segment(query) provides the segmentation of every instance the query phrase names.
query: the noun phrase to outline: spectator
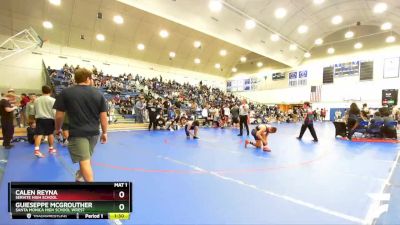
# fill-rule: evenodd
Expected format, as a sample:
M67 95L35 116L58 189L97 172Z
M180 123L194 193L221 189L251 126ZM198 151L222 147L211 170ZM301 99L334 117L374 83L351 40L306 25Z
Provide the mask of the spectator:
M101 143L105 144L107 141L107 105L104 97L93 87L92 73L88 70L83 68L75 70L75 78L77 85L63 90L57 98L54 107L57 110L56 115L56 130L57 134L61 134L61 128L64 118L65 113L67 113L69 118L69 140L68 149L73 163L79 163L80 169L76 172L75 177L76 181L80 181L93 182L94 178L93 171L91 165L91 158L99 138L99 127L101 123L102 132L101 137Z
M33 125L31 124L35 124L35 110L34 103L36 99L36 95L34 94L30 94L30 102L27 103L26 108L26 116L28 120L28 125L31 126Z
M27 125L26 108L27 104L30 102L30 98L24 93L22 93L21 96L20 106L21 110L20 112L21 114L21 120L19 126L21 127L25 127Z
M384 107L379 110L381 114L383 117L384 122L384 126L382 127L382 131L383 137L388 138L397 138L397 133L396 126L397 124L393 117L392 118L390 110L386 107Z
M145 108L144 102L144 98L142 97L141 96L137 102L136 101L135 108L136 120L138 123L142 123L144 122L143 111Z
M54 147L54 135L53 135L55 128L55 120L54 122L55 114L55 110L53 110L55 99L51 97L51 88L46 85L42 87L42 93L43 95L36 99L34 103L35 112L36 126L35 135L36 133L35 142L34 155L40 158L45 157L40 151L39 146L40 148L41 141L43 136L48 136L49 153L53 154L56 153L56 149Z
M363 118L367 118L365 119L369 118L370 110L367 105L368 104L364 103L363 106L361 113L362 113Z
M2 129L3 139L3 147L6 149L10 149L14 146L11 143L14 133L14 129L13 118L14 112L17 108L17 106L11 104L10 101L11 99L15 99L15 95L8 93L0 100L0 112Z
M352 103L348 112L347 119L348 138L350 140L351 140L361 120L363 120L360 109L358 107L356 103Z
M158 108L156 104L154 104L154 100L151 100L148 105L147 107L149 118L149 124L148 129L150 132L152 126L154 131L155 129L156 131L157 123L156 125L157 116L159 113Z

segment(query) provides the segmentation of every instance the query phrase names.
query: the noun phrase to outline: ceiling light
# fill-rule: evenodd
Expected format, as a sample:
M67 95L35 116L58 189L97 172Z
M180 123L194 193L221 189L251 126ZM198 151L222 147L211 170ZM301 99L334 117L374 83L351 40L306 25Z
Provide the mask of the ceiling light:
M247 59L245 56L241 56L243 57L240 57L240 61L243 63L244 63L248 60Z
M200 41L195 41L194 44L195 49L196 48L200 48L202 44L201 43Z
M297 30L298 32L298 33L302 34L307 32L308 30L308 26L304 25L300 25L302 26L299 26Z
M169 36L169 32L165 30L161 30L159 34L162 38L167 38Z
M49 1L51 4L59 6L61 4L61 0L49 0Z
M137 46L137 49L141 51L145 49L145 45L141 43L140 42Z
M279 19L285 17L287 13L287 10L283 8L277 8L275 11L275 17Z
M214 12L218 12L221 11L223 5L222 4L220 0L212 0L208 3L210 4L208 5L210 10Z
M218 63L216 63L215 66L216 69L220 69L221 67L222 66Z
M257 23L253 20L250 19L246 20L245 25L245 26L247 29L251 29L255 28L256 24Z
M334 54L335 53L335 49L331 47L332 48L328 48L327 53L330 54Z
M195 64L200 64L201 60L199 58L195 58L194 61Z
M175 58L176 54L175 52L169 52L169 57L171 58Z
M331 23L335 25L337 25L343 22L343 17L339 15L334 16L331 20Z
M392 24L389 22L385 22L385 23L381 25L381 29L384 30L388 30L392 29Z
M305 58L310 58L311 56L312 55L308 52L307 51L304 55Z
M373 12L377 14L378 14L382 13L386 11L388 7L386 3L380 2L382 3L377 3L374 7Z
M102 34L97 34L96 37L97 40L100 41L104 41L105 40L105 36Z
M222 56L226 56L227 55L227 51L225 49L221 49L223 50L220 50L219 54Z
M279 35L275 34L272 34L270 38L271 40L271 41L275 42L280 40L280 39Z
M364 45L360 42L359 42L355 44L354 47L356 49L361 49L363 46Z
M289 50L293 51L297 50L297 45L296 44L292 44L289 46Z
M314 43L316 44L314 45L322 45L323 43L323 39L319 38L317 39L316 39Z
M313 0L314 4L318 4L316 5L321 4L325 1L325 0Z
M262 62L258 62L257 64L257 68L258 66L259 68L263 66L263 63Z
M49 21L44 21L42 25L43 25L44 28L48 29L52 29L53 28L53 24Z
M345 38L349 39L350 38L354 37L354 32L350 31L349 31L345 33Z
M386 38L386 42L388 43L392 43L396 41L396 37L394 36L389 36Z
M117 24L123 24L124 22L124 20L122 16L118 15L117 15L113 17L113 21Z
M236 73L237 72L237 68L233 67L235 68L232 68L232 72Z

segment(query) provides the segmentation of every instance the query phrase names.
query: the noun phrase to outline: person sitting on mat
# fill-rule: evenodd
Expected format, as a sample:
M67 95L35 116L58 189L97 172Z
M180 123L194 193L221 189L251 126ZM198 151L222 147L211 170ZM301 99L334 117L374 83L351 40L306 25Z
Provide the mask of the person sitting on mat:
M199 127L199 121L196 120L192 121L186 121L188 120L184 117L181 118L181 123L184 124L185 124L185 132L188 139L191 137L189 136L193 136L193 139L199 139L198 135ZM190 131L193 130L193 133Z
M276 133L277 129L276 127L273 127L269 125L259 125L251 131L251 133L255 140L255 142L248 140L245 141L245 148L247 148L247 145L250 144L256 147L256 148L260 148L264 151L266 151L270 152L272 150L268 147L268 143L267 139L269 134L272 133Z

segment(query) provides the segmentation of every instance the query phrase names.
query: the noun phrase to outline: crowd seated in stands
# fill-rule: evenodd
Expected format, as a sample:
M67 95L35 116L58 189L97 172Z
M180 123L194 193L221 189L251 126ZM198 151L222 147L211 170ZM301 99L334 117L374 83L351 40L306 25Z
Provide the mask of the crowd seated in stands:
M151 100L157 100L161 112L159 121L161 125L167 125L169 121L175 121L171 118L178 118L183 115L197 119L204 120L204 125L208 126L219 127L231 126L235 123L237 115L231 110L240 105L240 99L232 94L226 93L219 89L206 86L201 81L199 85L191 85L188 83L181 83L171 80L163 80L163 77L145 78L138 75L134 77L130 74L125 74L115 77L97 70L93 65L93 78L94 86L100 90L109 101L110 107L109 117L115 117L115 111L123 115L130 115L134 114L137 122L141 123L149 120L147 106ZM300 109L283 112L279 110L277 106L268 106L259 104L249 103L251 111L251 122L255 124L257 123L276 122L294 122L302 119L302 110ZM51 74L51 78L56 89L57 94L64 88L73 84L73 73L78 67L64 65L62 70L54 70L47 68ZM113 122L116 118L110 118L109 121Z
M340 135L350 140L352 139L355 133L361 133L364 137L368 137L389 138L397 139L397 123L396 116L399 112L393 110L388 107L384 107L380 108L377 112L373 113L368 109L366 104L364 104L362 110L359 109L356 103L352 103L347 111L344 117L344 121L338 121L334 122L336 131L336 136Z
M142 123L149 121L149 112L148 107L150 102L155 105L158 111L157 116L156 127L160 129L168 129L177 125L176 121L183 116L199 120L206 126L218 127L237 126L237 108L240 104L240 99L230 93L225 93L220 89L203 85L201 81L199 85L192 85L188 83L180 83L173 80L166 80L162 77L146 78L138 75L124 74L115 77L97 70L93 65L93 83L104 95L109 103L109 122L116 122L115 111L127 117L135 117L136 122ZM372 117L366 103L361 111L354 102L344 116L344 127L340 128L345 131L338 133L351 139L355 132L359 132L370 135L388 137L395 137L396 129L395 121L390 112L384 110ZM250 123L255 124L274 122L295 122L303 120L304 112L302 108L291 109L286 112L281 111L277 106L270 106L250 103ZM49 70L52 81L58 94L64 88L73 84L73 73L78 67L65 65L61 70ZM326 118L326 109L315 109L313 118L321 122Z

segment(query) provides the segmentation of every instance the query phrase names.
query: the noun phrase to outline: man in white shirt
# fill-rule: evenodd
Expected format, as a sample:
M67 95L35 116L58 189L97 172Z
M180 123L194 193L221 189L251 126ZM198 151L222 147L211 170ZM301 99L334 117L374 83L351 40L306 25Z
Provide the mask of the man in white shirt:
M247 136L249 136L248 118L249 112L249 105L248 105L246 100L244 99L243 98L242 103L239 108L240 127L240 134L239 132L238 136L243 136L243 124L246 128L247 132Z
M55 121L55 111L53 107L55 100L51 95L51 88L46 85L42 87L42 91L43 95L35 100L34 104L36 124L35 134L36 134L35 140L34 155L40 158L44 157L44 156L39 149L41 142L43 136L48 136L48 140L49 148L48 152L54 154L52 153L56 153L56 149L54 149L54 141Z

